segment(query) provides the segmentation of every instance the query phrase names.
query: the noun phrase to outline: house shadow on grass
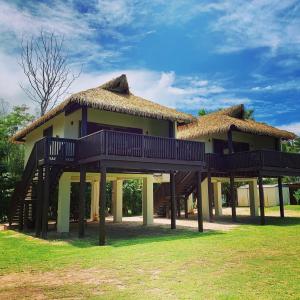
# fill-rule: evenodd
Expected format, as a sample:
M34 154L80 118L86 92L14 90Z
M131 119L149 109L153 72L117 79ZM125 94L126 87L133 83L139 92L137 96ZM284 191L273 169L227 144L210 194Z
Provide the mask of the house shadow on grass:
M121 247L142 244L179 240L183 240L206 237L212 235L221 235L225 232L209 230L202 233L197 231L196 229L179 227L174 230L162 225L145 226L135 223L125 222L118 224L107 222L106 230L107 236L107 245L115 247ZM48 241L61 240L70 244L76 247L83 248L98 246L99 234L98 223L89 223L86 228L85 238L79 239L78 236L78 224L71 224L70 229L70 233L66 236L62 237L53 230L50 230L48 236Z
M281 227L288 226L293 226L300 225L300 217L296 217L288 216L281 218L278 216L266 216L265 219L265 226L269 225L278 226L283 226ZM260 225L260 221L261 221L259 216L255 217L247 216L243 215L241 216L237 216L237 219L236 224L244 225L251 225L256 226ZM232 222L231 220L231 216L223 216L217 218L217 221L222 221L220 222L228 223Z

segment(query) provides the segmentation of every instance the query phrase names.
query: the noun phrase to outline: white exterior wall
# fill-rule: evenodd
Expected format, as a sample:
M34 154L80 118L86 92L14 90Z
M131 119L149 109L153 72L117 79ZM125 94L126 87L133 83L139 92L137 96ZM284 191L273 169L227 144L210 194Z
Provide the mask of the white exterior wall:
M278 186L265 186L264 184L264 192L265 206L267 207L279 205L279 197ZM249 186L245 187L241 187L237 189L238 202L238 206L243 206L247 207L250 205L249 190ZM283 186L283 196L284 204L288 204L290 203L290 199L289 188Z

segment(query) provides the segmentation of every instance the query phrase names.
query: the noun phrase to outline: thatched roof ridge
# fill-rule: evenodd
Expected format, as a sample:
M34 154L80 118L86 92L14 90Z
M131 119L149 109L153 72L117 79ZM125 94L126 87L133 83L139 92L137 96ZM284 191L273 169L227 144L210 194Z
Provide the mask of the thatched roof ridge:
M182 139L194 139L198 138L205 137L215 134L227 133L231 129L235 129L242 132L258 135L269 136L282 139L288 140L297 138L295 134L284 130L281 130L269 125L251 120L243 119L244 109L244 105L238 105L203 116L199 118L194 122L184 126L180 126L178 130L178 137Z
M72 95L47 113L16 133L11 139L14 143L20 141L29 133L36 128L40 126L57 115L65 110L67 106L73 103L77 103L83 106L87 106L96 109L128 114L137 116L144 117L189 123L195 120L193 116L185 113L179 112L174 109L170 108L134 95L129 90L126 75L124 74L119 77L112 80L98 87L79 92Z

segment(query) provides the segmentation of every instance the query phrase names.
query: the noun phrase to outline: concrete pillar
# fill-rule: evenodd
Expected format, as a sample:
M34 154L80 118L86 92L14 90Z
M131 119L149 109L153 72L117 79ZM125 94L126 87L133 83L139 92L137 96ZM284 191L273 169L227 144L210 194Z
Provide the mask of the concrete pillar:
M71 186L71 179L69 174L67 173L63 173L60 178L59 182L58 201L57 222L57 232L62 233L68 233L69 231L70 206Z
M145 225L149 225L153 224L153 176L148 176L145 178L143 178L143 191L142 196L143 218L143 224Z
M252 217L259 216L259 196L256 179L255 179L249 182L249 194L250 210L250 214Z
M187 209L189 213L193 213L194 212L193 208L194 210L193 198L193 194L190 194L190 195L187 200Z
M218 216L222 216L222 197L221 182L214 182L213 185L214 199L215 211L215 215Z
M208 182L207 177L206 179L202 181L201 185L202 199L202 212L203 218L205 221L209 221L209 207L208 190Z
M116 222L122 222L122 217L123 197L123 181L121 180L116 180L112 182L112 203L113 217L113 221Z
M91 184L91 210L90 217L92 221L99 221L99 191L100 193L99 186L99 181L92 181Z

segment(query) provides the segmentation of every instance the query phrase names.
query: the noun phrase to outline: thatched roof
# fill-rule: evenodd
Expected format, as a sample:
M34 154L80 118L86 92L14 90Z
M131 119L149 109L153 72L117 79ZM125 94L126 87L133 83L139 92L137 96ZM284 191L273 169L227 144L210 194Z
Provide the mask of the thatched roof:
M238 105L215 112L198 118L196 122L191 123L187 125L180 126L178 130L178 137L182 139L192 139L209 136L214 134L227 133L230 129L234 129L243 132L258 135L269 136L283 139L287 140L296 138L295 134L287 131L278 129L269 125L251 120L244 119L244 105Z
M29 125L16 133L11 139L14 142L18 142L33 130L65 110L70 104L75 103L97 109L133 115L137 116L168 120L173 121L177 121L181 123L189 123L196 119L191 115L176 111L176 110L153 102L134 95L130 92L126 76L124 74L98 87L76 93L71 96L41 117L34 121Z

